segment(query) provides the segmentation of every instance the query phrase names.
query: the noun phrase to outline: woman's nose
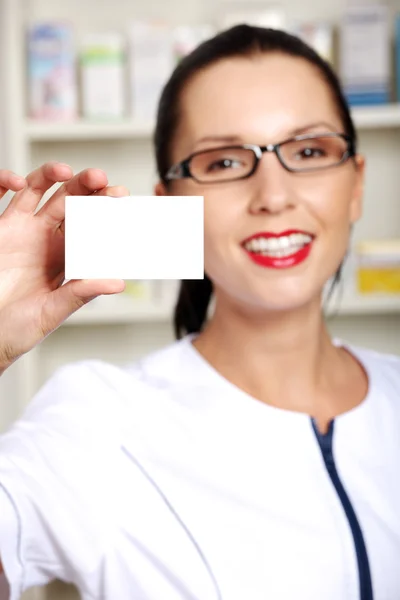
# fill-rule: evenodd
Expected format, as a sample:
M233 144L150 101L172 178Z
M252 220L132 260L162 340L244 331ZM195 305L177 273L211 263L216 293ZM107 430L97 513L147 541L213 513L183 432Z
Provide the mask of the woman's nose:
M289 182L290 173L286 171L275 154L271 153L264 153L252 178L252 193L249 206L250 212L255 213L264 212L273 213L277 213L281 212L289 207L293 206L293 199Z

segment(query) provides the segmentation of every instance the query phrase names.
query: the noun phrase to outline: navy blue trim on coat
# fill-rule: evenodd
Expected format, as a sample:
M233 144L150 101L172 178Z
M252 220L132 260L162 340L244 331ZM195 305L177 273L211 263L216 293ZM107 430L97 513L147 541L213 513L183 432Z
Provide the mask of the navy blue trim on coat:
M319 444L325 465L333 485L338 495L349 523L354 542L358 566L360 593L360 600L373 600L372 582L368 555L362 531L354 509L337 471L333 453L333 443L334 421L330 422L328 432L325 434L320 433L314 419L312 419L312 425Z

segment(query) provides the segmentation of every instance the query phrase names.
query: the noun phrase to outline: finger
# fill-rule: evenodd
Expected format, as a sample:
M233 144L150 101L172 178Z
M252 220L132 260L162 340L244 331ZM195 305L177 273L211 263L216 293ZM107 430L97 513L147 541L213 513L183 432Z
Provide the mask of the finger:
M34 213L44 194L49 189L57 182L63 182L67 181L73 177L73 172L70 166L62 163L48 162L29 174L26 178L26 186L21 191L17 192L11 200L6 210L8 213L15 211L26 213Z
M86 169L76 175L57 190L37 213L36 216L44 218L49 221L51 225L58 226L62 223L65 217L65 197L69 196L90 195L108 185L107 177L104 171L97 169Z
M53 330L72 314L80 308L95 298L101 295L109 295L123 292L125 288L125 282L122 280L71 280L51 293L49 296L50 301L47 307L47 314L44 319L47 325L48 332Z
M25 186L26 182L25 178L21 177L9 170L0 169L0 197L4 196L9 190L16 192L23 189Z
M129 189L124 186L108 186L92 194L98 196L121 197L125 197L130 195Z

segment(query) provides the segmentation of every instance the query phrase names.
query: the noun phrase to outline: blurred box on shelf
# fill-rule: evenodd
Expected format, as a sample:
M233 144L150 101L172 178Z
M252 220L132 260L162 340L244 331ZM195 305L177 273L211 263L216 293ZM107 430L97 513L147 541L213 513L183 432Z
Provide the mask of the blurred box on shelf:
M130 26L129 41L129 49L132 113L135 118L144 119L154 119L162 89L173 70L175 63L174 49L172 28L165 23L153 21L137 21Z
M125 289L123 293L125 297L140 301L150 301L154 300L154 282L150 280L125 280Z
M346 8L341 22L340 31L339 72L346 97L351 106L384 104L390 102L391 96L391 43L389 10L387 4L375 3L369 4L351 4Z
M357 264L356 276L358 291L363 294L375 293L394 294L400 294L400 238L391 240L373 240L360 242L355 249Z
M180 280L172 280L162 280L155 282L155 292L155 300L162 305L168 307L172 307L176 304L178 297L180 286Z
M27 51L28 73L28 100L29 104L28 111L31 118L45 120L76 120L78 113L76 66L76 55L72 23L42 22L33 24L28 29Z
M126 80L125 65L125 39L123 35L116 33L104 33L100 34L87 34L82 38L80 46L81 89L82 117L89 119L117 119L125 116L126 98L125 84Z
M396 100L398 102L400 102L400 12L395 17L395 78Z
M286 28L287 24L285 12L281 4L264 2L262 3L249 0L232 0L229 2L221 2L219 9L220 14L219 19L220 29L224 30L233 26L243 24L282 30Z
M331 64L333 64L334 58L334 45L333 40L334 30L331 24L327 22L293 22L290 27L290 32L301 39L310 46L325 60Z
M178 26L173 29L173 44L175 61L178 62L185 56L191 52L204 41L212 37L216 33L215 29L212 25L205 24L194 26L182 25Z

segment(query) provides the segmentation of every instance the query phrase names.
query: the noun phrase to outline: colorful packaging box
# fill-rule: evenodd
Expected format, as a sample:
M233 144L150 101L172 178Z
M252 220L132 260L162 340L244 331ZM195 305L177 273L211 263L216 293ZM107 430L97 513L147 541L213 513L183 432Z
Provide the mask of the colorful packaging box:
M395 66L396 88L396 101L400 103L400 12L395 17Z
M127 77L125 70L125 41L122 35L116 33L91 34L83 37L80 50L82 116L87 119L116 119L121 118L125 115L126 99L126 92L125 85Z
M158 103L163 87L171 74L176 62L174 54L174 49L172 29L167 25L161 22L142 21L133 23L130 29L129 45L130 49L131 97L132 108L131 112L135 118L152 121L155 117Z
M359 243L356 248L357 268L357 283L359 292L365 294L373 293L400 294L400 239L393 240L367 241Z
M333 65L334 59L333 28L330 23L320 22L300 22L293 24L290 28L290 32L297 36L314 49L325 60Z
M287 21L285 12L280 5L267 3L263 4L244 2L233 3L232 7L228 5L224 7L220 20L220 25L222 30L244 23L250 25L275 29L284 30L287 26Z
M372 105L389 103L391 94L391 50L389 8L384 4L373 3L364 5L352 5L347 8L342 19L340 34L340 45L339 72L346 97L351 105Z
M204 24L205 25L189 26L182 25L174 28L173 33L174 55L177 62L178 61L191 52L204 41L212 37L216 33L215 28L210 25Z
M135 300L142 301L149 301L153 300L153 295L154 291L153 288L154 282L150 280L126 280L125 285L124 296L129 297Z
M75 120L78 114L76 63L76 58L72 25L68 23L36 23L28 31L28 78L29 114L32 119L53 120Z

